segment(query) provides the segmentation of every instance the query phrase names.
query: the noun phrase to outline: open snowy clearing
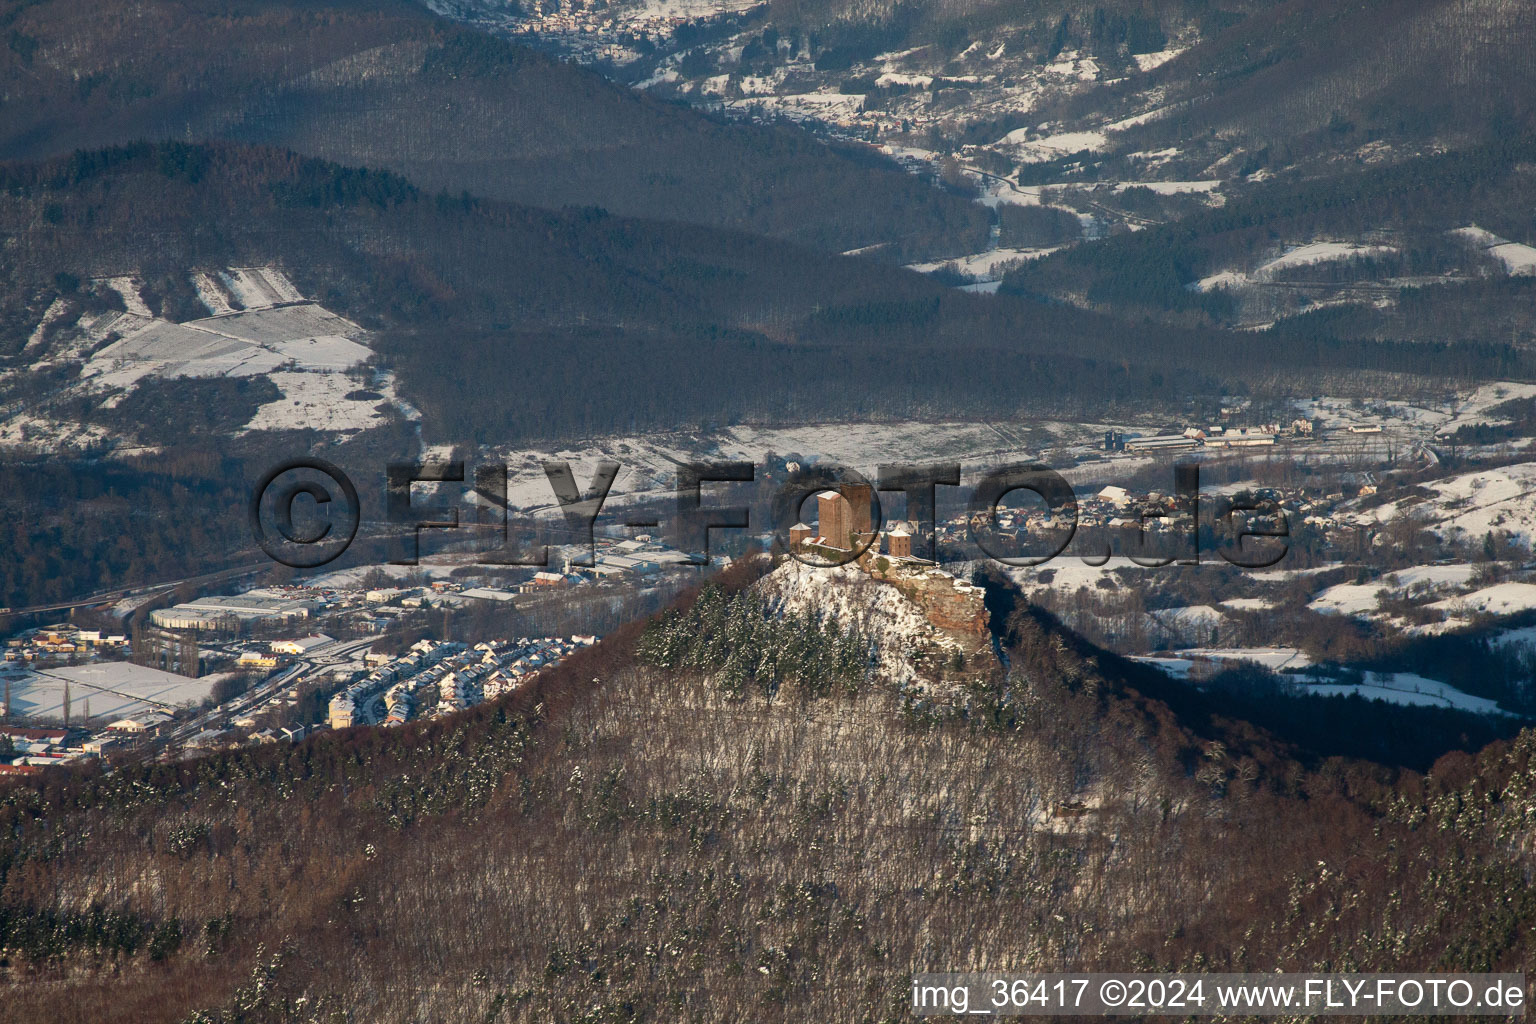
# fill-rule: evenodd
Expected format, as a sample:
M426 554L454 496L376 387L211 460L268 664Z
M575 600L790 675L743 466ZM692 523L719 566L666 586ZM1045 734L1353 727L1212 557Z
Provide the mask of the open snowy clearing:
M1536 609L1536 584L1512 582L1506 582L1475 591L1469 594L1436 602L1431 607L1439 608L1463 616L1476 613L1496 615L1507 615Z
M1467 694L1445 683L1407 672L1389 673L1367 672L1360 684L1305 680L1303 684L1307 693L1323 696L1341 696L1358 695L1364 698L1411 706L1451 708L1483 715L1509 715L1495 701Z
M994 144L1000 147L1011 147L1019 159L1024 162L1040 162L1082 151L1100 151L1107 147L1107 137L1103 132L1097 131L1066 132L1034 138L1029 137L1037 129L1021 128L1008 133Z
M1308 668L1311 664L1306 655L1292 648L1220 648L1183 650L1167 655L1137 657L1132 660L1157 667L1177 678L1196 681L1219 670L1223 662L1254 662L1276 671L1281 671L1305 693L1318 696L1357 696L1408 706L1451 708L1483 715L1510 715L1493 700L1468 694L1450 685L1412 673L1365 672L1360 683L1337 682L1324 677L1293 674L1294 670Z
M126 388L149 376L166 377L190 377L253 376L271 372L285 360L278 352L251 343L167 321L154 320L98 352L82 370L81 379L107 387Z
M1289 250L1283 255L1260 266L1254 275L1261 277L1283 269L1353 258L1396 252L1394 247L1382 245L1366 245L1353 243L1324 241L1307 244Z
M1075 556L1061 556L1039 567L1016 567L1008 569L1008 576L1026 592L1050 589L1065 594L1071 594L1082 588L1098 589L1103 580L1116 589L1120 586L1118 574L1123 571L1134 573L1155 572L1159 569L1141 566L1124 556L1113 556L1101 565L1090 564Z
M1256 612L1268 610L1275 607L1275 602L1262 598L1233 598L1220 601L1220 607L1233 611L1244 612Z
M225 287L239 305L247 310L256 309L281 303L301 301L304 297L281 271L271 267L252 267L248 268L230 268L220 273L219 277Z
M1140 71L1144 73L1149 72L1176 58L1185 51L1188 47L1178 47L1150 53L1134 54L1133 58L1137 64Z
M363 430L387 422L388 401L377 397L350 399L346 396L359 388L353 378L337 373L313 373L278 371L267 376L283 392L281 397L261 406L245 427L244 431L310 429L331 433Z
M1194 282L1190 287L1196 291L1207 292L1220 288L1237 288L1253 282L1270 280L1277 271L1341 260L1393 253L1397 250L1391 246L1358 244L1351 242L1319 241L1290 248L1283 254L1262 264L1251 272L1236 270L1223 270Z
M1057 251L1062 247L1027 249L1000 247L983 252L948 260L910 264L906 268L923 273L930 273L952 265L962 273L976 278L991 278L999 276L1004 268L1009 264L1037 259Z
M1223 663L1254 662L1273 671L1305 668L1311 665L1310 659L1296 648L1282 647L1222 648L1195 648L1176 651L1169 655L1135 656L1132 660L1155 666L1179 678L1188 678L1197 665L1211 673L1227 666Z
M1502 262L1510 275L1536 275L1536 247L1509 241L1474 225L1451 232L1476 247L1481 249Z
M1143 188L1160 195L1198 194L1215 192L1223 183L1218 178L1207 180L1177 181L1123 181L1115 184L1113 190L1118 193L1135 188Z
M1529 544L1536 539L1536 463L1518 463L1507 466L1454 476L1424 485L1435 497L1426 501L1409 500L1372 510L1377 521L1387 521L1402 515L1409 515L1435 533L1449 539L1479 539L1491 532L1503 532L1519 542Z
M1476 569L1469 564L1460 564L1419 566L1389 574L1363 584L1344 583L1327 588L1314 598L1308 606L1313 611L1361 616L1376 613L1378 605L1378 595L1383 591L1393 594L1401 593L1422 594L1461 587L1469 583Z
M283 394L260 408L243 430L314 429L345 434L385 423L391 406L416 419L398 398L389 375L373 374L373 384L363 388L353 374L372 357L367 332L352 321L304 299L285 274L275 268L246 267L219 272L191 271L186 278L213 316L178 323L153 316L139 294L139 281L130 275L101 280L120 295L128 309L86 314L68 328L58 328L63 306L57 301L45 312L29 343L40 346L49 327L64 330L34 369L77 360L83 362L73 391L90 396L101 408L112 408L148 378L267 377ZM47 422L18 412L0 424L0 446L28 447L43 433L56 444L77 445L96 437L100 428Z
M201 303L214 315L219 315L234 312L234 308L229 301L229 296L222 285L210 274L203 272L195 272L189 277Z
M148 307L144 302L139 291L139 284L130 276L121 276L102 279L104 283L113 291L121 297L128 313L147 317L152 315Z

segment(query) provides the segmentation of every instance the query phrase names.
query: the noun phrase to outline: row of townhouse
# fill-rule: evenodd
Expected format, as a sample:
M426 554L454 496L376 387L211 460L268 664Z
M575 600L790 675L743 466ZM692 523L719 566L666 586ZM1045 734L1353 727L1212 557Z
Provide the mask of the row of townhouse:
M406 656L375 669L362 679L352 684L332 698L328 710L328 717L332 728L345 728L356 724L358 705L399 681L412 676L436 664L455 652L463 650L465 645L455 642L424 640L416 643Z

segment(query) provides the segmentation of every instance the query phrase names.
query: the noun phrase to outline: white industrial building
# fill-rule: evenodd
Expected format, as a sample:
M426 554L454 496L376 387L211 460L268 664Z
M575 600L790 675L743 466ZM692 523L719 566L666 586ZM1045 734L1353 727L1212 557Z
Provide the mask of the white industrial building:
M333 638L324 634L314 634L300 639L275 641L270 644L271 653L295 656L302 656L320 647L333 643Z
M208 597L151 612L151 620L155 625L169 629L231 629L255 621L282 624L307 620L320 606L318 602L287 597L263 591L253 591L242 595Z
M1202 442L1199 438L1189 437L1182 434L1171 434L1126 439L1125 446L1126 451L1145 451L1149 452L1189 450L1200 446Z

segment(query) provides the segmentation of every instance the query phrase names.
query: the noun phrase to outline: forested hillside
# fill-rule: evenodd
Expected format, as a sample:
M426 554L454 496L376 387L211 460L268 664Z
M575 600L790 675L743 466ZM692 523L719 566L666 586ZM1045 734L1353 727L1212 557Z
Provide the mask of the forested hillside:
M1242 722L1205 714L1185 720L1137 687L1158 677L1087 646L1034 612L1015 612L1007 634L1011 668L971 664L958 691L915 701L879 678L850 671L847 622L836 632L735 623L753 599L725 597L752 580L744 565L689 614L713 627L681 645L665 618L625 630L539 679L528 693L447 720L322 737L295 748L247 748L180 765L138 766L13 784L0 793L1 1020L273 1022L310 1019L539 1021L901 1019L914 970L1530 970L1530 827L1536 768L1530 734L1473 756L1447 755L1428 777L1292 749ZM728 686L709 638L723 629L780 666L745 686Z
M1289 0L1264 6L1221 31L1207 32L1199 44L1137 84L1144 99L1156 99L1159 115L1127 133L1126 146L1148 150L1171 144L1211 160L1223 157L1276 171L1299 164L1313 174L1333 173L1366 155L1371 162L1394 161L1452 146L1468 146L1536 127L1536 69L1527 57L1536 38L1536 9L1520 0L1378 0L1345 4L1325 0Z
M13 2L0 18L8 46L0 50L0 154L28 160L149 138L191 141L219 138L275 145L349 164L391 169L434 191L463 192L546 207L599 206L615 213L733 227L836 251L887 243L890 258L962 253L979 247L986 235L986 213L961 197L944 193L868 153L833 149L799 132L722 123L608 83L599 76L468 29L447 26L413 3L293 3L257 0L232 7L203 0L112 0L82 19L75 4L59 2Z
M1049 296L1091 307L1151 315L1174 323L1229 322L1237 307L1226 290L1196 288L1203 278L1249 272L1306 241L1344 238L1361 244L1358 257L1273 274L1271 283L1283 287L1289 280L1375 287L1382 302L1302 317L1284 328L1286 338L1327 338L1331 329L1347 337L1505 343L1513 337L1529 345L1534 325L1530 316L1531 276L1516 277L1457 235L1470 224L1516 242L1536 241L1536 221L1529 203L1536 135L1518 134L1487 143L1381 167L1351 170L1328 178L1287 178L1255 186L1245 195L1218 208L1192 214L1174 222L1054 254L1010 272L1002 291Z

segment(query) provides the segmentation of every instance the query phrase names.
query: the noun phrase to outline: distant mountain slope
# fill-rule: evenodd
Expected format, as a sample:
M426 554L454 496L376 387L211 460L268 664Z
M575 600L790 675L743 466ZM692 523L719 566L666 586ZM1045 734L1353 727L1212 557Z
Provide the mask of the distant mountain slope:
M1003 359L1030 377L1026 390L1041 396L1085 369L1059 339L1092 333L1079 312L1005 302L1006 319L988 323L994 303L956 293L910 272L735 232L620 218L589 210L555 212L486 200L434 196L387 172L353 170L267 148L165 144L117 148L1 171L0 229L12 242L0 279L6 314L0 329L0 356L10 371L0 383L0 408L15 398L28 416L67 401L80 367L98 353L110 354L117 335L94 330L97 317L130 298L149 315L182 322L204 316L223 301L205 282L227 267L281 266L303 294L367 329L432 429L458 440L546 437L746 417L842 416L1003 400L1012 408L1025 392L999 381L976 392L974 367ZM913 388L912 367L946 367L939 390Z
M1258 184L1220 208L1195 213L1177 221L1056 253L1010 272L1002 291L1048 296L1125 315L1150 314L1179 323L1281 321L1290 334L1337 331L1345 336L1531 345L1536 341L1530 298L1536 291L1536 218L1527 199L1535 182L1536 136L1527 134L1383 166L1349 169L1325 177L1288 176Z
M31 159L146 138L193 140L221 138L278 145L334 160L403 172L422 186L546 206L590 205L625 214L741 228L836 251L888 242L891 257L973 251L985 237L987 214L963 199L936 190L882 160L828 147L798 132L726 125L613 85L600 77L476 32L445 25L422 9L398 3L249 3L234 7L197 0L109 0L81 19L77 5L59 1L15 5L0 18L8 46L0 52L0 155Z
M1017 96L1012 113L1024 124L1052 123L1081 131L1132 114L1152 115L1117 138L1121 152L1190 149L1209 165L1236 149L1276 170L1294 162L1354 157L1363 149L1367 159L1398 158L1434 145L1469 145L1531 123L1536 114L1536 7L1521 0L1239 0L1218 4L1180 0L1150 2L1041 0L1025 4L936 0L773 0L766 20L783 36L808 36L819 66L858 64L873 69L884 60L911 55L928 75L970 74L948 82L952 89L977 89L987 109L975 111L977 124L1008 117L1007 105L985 96L989 70L1023 70L976 60L981 53L1027 55L1042 65L1067 54L1083 59L1081 88L1045 90ZM973 117L965 95L943 103L957 127ZM1145 71L1129 58L1166 45ZM861 90L879 84L872 74Z
M1433 147L1471 145L1536 125L1536 63L1529 59L1536 41L1536 6L1517 0L1379 0L1342 4L1327 0L1289 0L1206 39L1150 75L1145 87L1163 113L1125 136L1127 146L1181 145L1211 139L1228 148L1262 155L1257 162L1273 168L1331 158L1398 159Z
M374 334L371 344L440 440L502 442L747 421L946 416L1039 415L1179 400L1265 371L1295 379L1346 370L1505 376L1534 372L1502 349L1457 352L1319 340L1279 350L1264 337L1115 320L1060 304L966 294L908 271L734 232L578 211L554 212L492 201L432 195L389 173L351 169L266 148L165 144L113 149L0 171L0 231L11 240L0 274L0 356L10 371L0 399L37 414L39 395L58 397L92 351L49 340L86 312L120 308L126 290L153 315L183 322L210 312L192 277L233 267L278 267L303 295ZM122 291L104 280L125 275L140 283Z

